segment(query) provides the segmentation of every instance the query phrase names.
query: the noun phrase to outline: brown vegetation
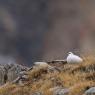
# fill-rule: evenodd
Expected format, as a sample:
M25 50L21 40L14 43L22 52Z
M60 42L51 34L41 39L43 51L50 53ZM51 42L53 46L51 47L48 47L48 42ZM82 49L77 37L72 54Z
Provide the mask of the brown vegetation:
M61 72L50 72L48 69L48 67L36 67L30 71L27 72L27 73L29 77L30 78L26 81L24 81L23 85L17 84L7 83L4 85L0 87L0 95L32 95L32 93L37 92L42 92L43 94L44 95L53 95L53 90L51 90L52 88L57 87L69 88L70 89L70 93L68 94L73 95L83 95L86 90L91 87L95 86L95 58L93 57L87 57L83 60L85 61L81 64L62 64L57 68L61 68ZM53 64L50 65L53 66Z

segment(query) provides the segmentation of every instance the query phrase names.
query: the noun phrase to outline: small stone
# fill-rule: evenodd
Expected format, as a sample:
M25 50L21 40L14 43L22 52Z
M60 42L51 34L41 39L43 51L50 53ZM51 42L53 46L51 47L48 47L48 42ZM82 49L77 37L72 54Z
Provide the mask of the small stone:
M19 74L19 76L27 75L26 71L21 71Z
M69 95L70 90L66 88L67 89L56 89L56 92L55 90L53 95Z
M40 92L36 92L31 95L44 95Z
M22 78L23 79L27 80L29 77L27 75L23 75Z

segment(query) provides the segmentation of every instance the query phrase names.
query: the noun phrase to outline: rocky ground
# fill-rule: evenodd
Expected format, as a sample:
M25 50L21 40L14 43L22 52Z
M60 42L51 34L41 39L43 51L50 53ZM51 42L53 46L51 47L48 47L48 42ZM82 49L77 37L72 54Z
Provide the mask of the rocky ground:
M64 61L56 61L48 62L48 64L42 65L33 65L33 67L29 68L20 65L14 64L7 64L3 66L0 66L0 72L3 72L1 73L0 74L0 81L2 85L1 84L0 91L0 95L95 95L95 58L93 57L86 57L85 59L84 57L84 62L80 64L68 64Z

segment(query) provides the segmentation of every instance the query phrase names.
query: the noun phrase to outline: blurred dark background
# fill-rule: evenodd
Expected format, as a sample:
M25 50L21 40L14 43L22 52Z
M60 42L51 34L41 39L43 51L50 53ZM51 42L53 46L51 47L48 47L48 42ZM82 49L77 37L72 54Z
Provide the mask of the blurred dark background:
M33 62L36 61L46 60L63 59L67 56L67 52L71 51L79 54L80 53L94 52L95 45L94 41L95 41L95 13L95 6L94 8L95 1L85 0L35 0L0 0L0 61L1 63L5 63L11 61L15 61L19 64L24 64L28 66L32 65Z

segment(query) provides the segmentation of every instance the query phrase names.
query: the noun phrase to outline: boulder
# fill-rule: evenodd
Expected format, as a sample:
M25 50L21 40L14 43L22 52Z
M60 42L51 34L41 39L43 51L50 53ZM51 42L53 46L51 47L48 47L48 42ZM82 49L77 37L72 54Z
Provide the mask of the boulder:
M95 87L92 87L86 91L84 95L95 95Z

